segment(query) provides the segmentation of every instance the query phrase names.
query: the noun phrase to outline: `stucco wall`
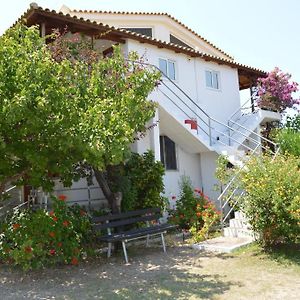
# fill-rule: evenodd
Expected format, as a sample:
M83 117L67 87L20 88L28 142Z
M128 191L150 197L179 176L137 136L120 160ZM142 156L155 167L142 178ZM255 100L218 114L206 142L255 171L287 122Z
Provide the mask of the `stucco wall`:
M203 192L213 200L216 201L220 193L220 192L215 190L215 186L218 185L218 181L215 177L215 173L217 160L218 156L215 152L204 152L200 154L201 168L203 187Z
M86 207L86 208L93 207L93 209L98 209L106 207L107 202L95 178L93 178L93 186L88 186L86 179L83 178L78 181L73 183L71 187L64 187L62 183L58 181L56 182L53 195L58 195L63 194L67 196L67 202L71 205L75 203Z
M137 51L140 56L144 55L148 61L150 63L158 66L158 58L164 58L174 60L176 64L177 77L175 83L179 85L207 114L221 122L226 123L229 117L240 105L240 100L237 69L215 63L209 62L199 58L192 58L186 55L165 49L160 49L151 45L147 45L136 42L137 41L128 40L128 51ZM205 74L205 70L212 70L220 72L220 90L213 90L206 87Z

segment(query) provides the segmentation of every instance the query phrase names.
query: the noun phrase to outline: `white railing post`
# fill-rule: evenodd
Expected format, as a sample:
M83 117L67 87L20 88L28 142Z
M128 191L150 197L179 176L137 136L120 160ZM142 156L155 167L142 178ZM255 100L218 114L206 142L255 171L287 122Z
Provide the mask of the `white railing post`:
M209 138L209 145L212 146L212 137L211 124L211 120L209 116L208 120L208 124Z

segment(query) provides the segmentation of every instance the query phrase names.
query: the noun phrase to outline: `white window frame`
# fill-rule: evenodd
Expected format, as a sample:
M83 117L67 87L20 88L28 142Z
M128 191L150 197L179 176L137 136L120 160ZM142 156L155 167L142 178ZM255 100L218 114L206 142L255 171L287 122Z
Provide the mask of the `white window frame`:
M159 65L160 60L165 60L167 63L167 71L165 75L173 81L177 82L178 80L178 73L177 62L175 60L163 57L159 57L158 62L158 68L160 64ZM170 78L169 69L169 62L174 64L175 79Z
M221 78L220 71L218 71L210 69L206 69L205 72L205 85L207 89L215 91L221 91ZM210 72L212 75L212 86L208 86L207 84L207 80L206 76L207 72ZM214 86L214 77L215 79L214 75L217 75L218 85L218 86L216 89Z

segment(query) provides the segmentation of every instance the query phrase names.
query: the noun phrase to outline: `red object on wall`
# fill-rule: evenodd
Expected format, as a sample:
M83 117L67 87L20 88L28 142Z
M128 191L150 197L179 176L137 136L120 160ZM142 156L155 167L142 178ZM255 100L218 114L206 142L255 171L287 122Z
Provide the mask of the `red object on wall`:
M187 119L186 121L185 119L185 124L190 124L191 125L191 129L193 130L197 130L197 126L198 128L197 124L197 120L191 119Z

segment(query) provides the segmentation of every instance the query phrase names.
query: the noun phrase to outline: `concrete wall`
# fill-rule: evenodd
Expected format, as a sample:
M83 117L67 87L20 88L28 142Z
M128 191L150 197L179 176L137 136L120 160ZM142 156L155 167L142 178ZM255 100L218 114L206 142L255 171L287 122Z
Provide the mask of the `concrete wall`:
M200 163L200 158L199 154L192 154L188 153L178 145L176 145L177 157L177 164L178 170L166 170L165 177L164 175L165 193L166 197L170 200L172 200L172 196L176 196L178 199L180 192L179 183L182 175L187 176L191 179L194 188L202 188L201 172Z
M57 196L62 194L67 196L67 203L71 205L74 204L78 204L87 208L99 209L107 206L107 202L95 178L93 178L93 186L88 186L86 179L83 178L78 181L73 183L71 187L64 187L62 183L58 181L56 182L53 194Z
M216 201L220 193L220 191L216 191L215 188L217 184L218 186L218 181L215 177L216 166L217 162L218 155L214 152L204 152L200 154L201 169L203 186L203 192L211 199L215 201Z
M128 40L128 51L137 51L140 56L144 55L148 62L157 66L159 58L165 58L175 61L177 77L175 82L208 114L219 121L226 123L230 115L240 107L240 99L237 69L215 63L209 62L199 58L192 58L186 55L165 49L160 49L154 46L142 44L132 40ZM205 74L205 70L213 70L219 72L220 76L220 90L213 90L206 87ZM159 102L160 99L153 99Z

